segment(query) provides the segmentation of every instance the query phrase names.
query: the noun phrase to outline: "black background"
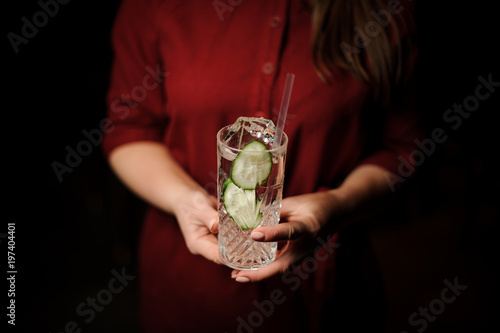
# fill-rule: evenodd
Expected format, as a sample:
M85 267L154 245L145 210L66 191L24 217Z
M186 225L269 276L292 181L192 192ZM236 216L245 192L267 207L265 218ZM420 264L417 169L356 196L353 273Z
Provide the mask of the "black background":
M15 54L7 36L9 32L20 34L24 15L29 19L41 8L36 1L26 1L4 8L3 63L5 67L3 105L3 171L5 195L1 233L6 233L6 223L16 222L16 331L61 332L68 321L75 321L84 332L137 331L137 279L132 282L87 324L75 311L78 305L108 286L112 268L136 276L136 245L144 204L125 189L109 170L98 145L60 182L50 165L55 161L63 163L67 155L66 146L75 147L85 138L81 131L96 129L105 115L105 98L112 55L109 40L110 29L120 1L74 1L59 6L58 12ZM370 229L370 238L382 271L389 303L389 319L387 332L416 331L407 320L411 314L440 296L444 278L452 281L455 277L468 288L427 327L426 332L481 332L488 323L498 326L494 318L498 309L498 276L492 270L498 263L496 247L499 215L499 181L495 160L498 150L499 88L455 131L441 119L445 111L474 93L480 75L486 78L491 74L495 82L500 81L498 23L493 5L441 2L420 2L416 8L420 39L420 57L418 71L418 102L430 130L441 126L449 137L425 162L417 178L400 204L398 218ZM6 238L1 238L2 253L6 253Z

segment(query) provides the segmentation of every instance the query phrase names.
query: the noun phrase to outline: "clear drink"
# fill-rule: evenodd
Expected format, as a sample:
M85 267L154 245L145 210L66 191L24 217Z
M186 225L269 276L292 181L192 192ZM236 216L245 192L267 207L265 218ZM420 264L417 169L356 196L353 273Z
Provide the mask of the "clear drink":
M272 121L261 118L240 117L234 124L222 128L217 135L219 231L218 235L219 253L222 262L229 267L242 270L254 270L262 267L275 259L277 246L277 242L255 242L249 237L252 230L258 227L274 225L279 223L283 187L286 150L288 139L284 132L280 144L273 149L272 145L276 129Z

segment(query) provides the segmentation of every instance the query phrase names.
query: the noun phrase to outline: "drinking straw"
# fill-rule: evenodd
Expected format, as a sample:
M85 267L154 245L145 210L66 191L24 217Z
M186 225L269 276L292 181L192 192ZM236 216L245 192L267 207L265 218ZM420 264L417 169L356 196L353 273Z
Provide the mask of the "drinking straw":
M283 92L281 105L278 117L277 129L275 137L273 141L272 148L276 148L280 145L283 132L289 104L293 83L294 79L294 75L288 72L286 79L284 90Z

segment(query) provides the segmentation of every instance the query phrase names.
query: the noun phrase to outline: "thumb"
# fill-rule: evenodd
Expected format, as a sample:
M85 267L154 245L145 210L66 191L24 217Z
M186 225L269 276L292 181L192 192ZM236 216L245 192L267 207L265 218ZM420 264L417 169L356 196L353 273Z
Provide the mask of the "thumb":
M298 221L291 221L278 224L274 226L270 226L262 227L255 229L251 234L251 238L256 241L267 242L283 241L294 240L304 235L307 231L306 225L302 222Z
M193 202L194 211L198 216L198 218L205 226L211 233L217 233L218 229L218 214L216 200L213 196L209 196L199 192L195 194L192 198Z
M217 211L218 206L218 202L216 197L212 196L213 208L214 206L215 211L211 218L209 222L210 225L209 230L212 232L210 233L217 234L218 232L218 224L219 226L218 219L218 209Z
M207 214L205 221L205 223L209 231L214 234L218 233L218 214L217 210L211 209Z

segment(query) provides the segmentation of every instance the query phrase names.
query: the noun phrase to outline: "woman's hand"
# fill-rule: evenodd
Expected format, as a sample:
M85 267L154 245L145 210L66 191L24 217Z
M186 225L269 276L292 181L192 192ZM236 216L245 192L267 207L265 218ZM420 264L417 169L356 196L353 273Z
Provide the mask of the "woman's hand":
M217 199L201 192L196 192L179 201L174 210L174 214L177 220L184 238L187 247L192 254L201 255L207 259L216 263L221 264L218 252L218 246L216 234L218 231L218 222Z
M283 222L275 226L257 228L252 233L251 237L257 241L287 241L286 246L279 252L275 261L258 270L252 271L242 271L234 270L231 276L239 282L250 282L259 281L285 271L297 262L313 252L318 245L316 239L318 235L323 236L336 232L347 225L371 216L385 207L390 202L391 190L387 180L389 175L387 171L379 166L366 164L355 168L344 181L340 187L332 190L287 198L282 201L281 215Z
M160 143L148 141L138 141L122 145L114 149L110 155L110 162L113 169L126 185L138 195L151 204L176 217L188 248L193 254L201 255L214 262L220 263L218 254L216 233L218 216L216 208L216 199L210 196L206 192L175 160L166 146Z
M319 192L282 199L281 218L283 222L275 226L261 227L254 230L251 235L252 239L256 241L272 242L277 241L287 241L286 245L280 250L275 261L258 270L252 271L245 271L233 270L231 276L239 282L256 282L267 278L279 273L283 273L294 264L313 252L318 245L316 241L317 236L331 218L336 215L336 210L340 209L335 195L329 192Z

